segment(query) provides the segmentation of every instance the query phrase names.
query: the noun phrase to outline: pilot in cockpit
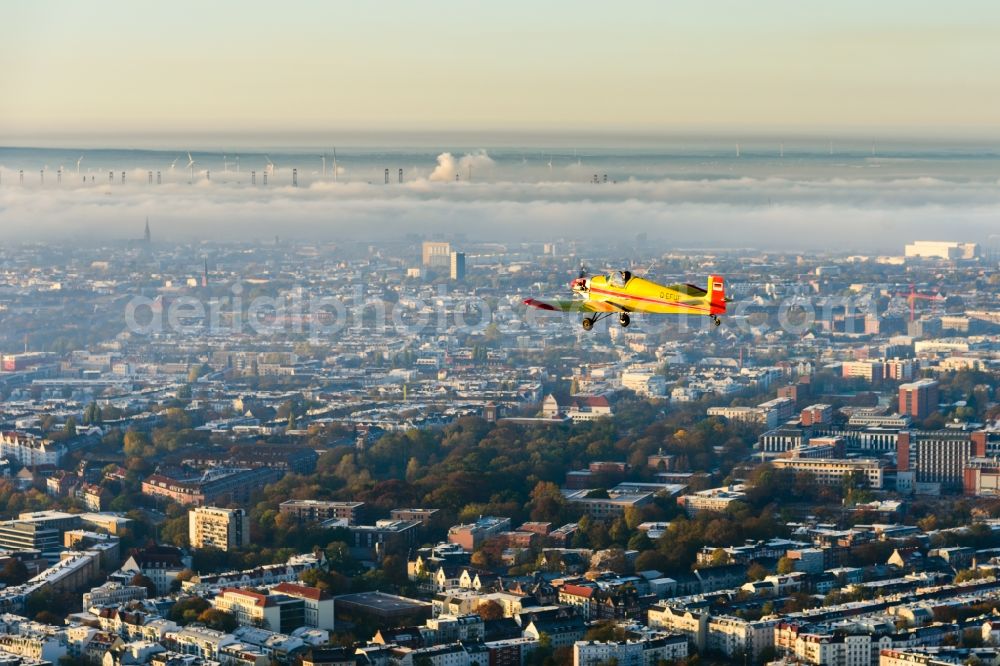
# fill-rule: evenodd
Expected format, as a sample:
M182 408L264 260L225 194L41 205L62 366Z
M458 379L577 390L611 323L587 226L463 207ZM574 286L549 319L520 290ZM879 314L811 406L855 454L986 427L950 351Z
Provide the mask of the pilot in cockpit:
M627 276L625 271L615 271L610 274L609 279L609 284L614 287L619 288L624 288L626 284L627 280Z

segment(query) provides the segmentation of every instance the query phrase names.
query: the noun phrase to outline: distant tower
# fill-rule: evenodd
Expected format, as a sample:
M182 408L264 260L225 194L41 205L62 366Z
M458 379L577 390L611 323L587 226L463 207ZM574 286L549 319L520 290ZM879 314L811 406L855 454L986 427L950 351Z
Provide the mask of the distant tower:
M152 184L153 182L153 171L149 169L148 174L148 184Z
M20 171L19 169L19 181L20 185L24 185L23 170L22 168Z
M113 184L114 180L114 176L113 171L109 171L109 185Z
M465 252L452 252L450 256L450 278L454 281L464 281L466 273Z
M256 185L256 174L255 170L251 170L251 185Z
M40 181L43 186L44 184L44 169L40 170Z
M161 172L157 169L156 176L156 184L159 185L161 184Z
M297 187L298 186L297 179L297 168L293 168L292 173L292 183L293 187Z
M398 172L398 181L400 184L403 183L403 169L399 167Z
M151 241L151 232L148 217L147 215L145 223L144 236L145 243L149 244Z
M389 184L389 169L385 167L384 174L384 184Z
M211 180L210 175L210 170L206 169L206 180L210 181Z
M125 173L124 169L121 173L121 183L124 184L125 182L126 171Z
M262 175L263 186L267 186L268 182L267 172L265 170Z
M208 270L207 257L205 257L204 262L204 267L201 285L204 289L208 287Z
M60 167L57 171L57 184L61 184L62 174L62 168Z

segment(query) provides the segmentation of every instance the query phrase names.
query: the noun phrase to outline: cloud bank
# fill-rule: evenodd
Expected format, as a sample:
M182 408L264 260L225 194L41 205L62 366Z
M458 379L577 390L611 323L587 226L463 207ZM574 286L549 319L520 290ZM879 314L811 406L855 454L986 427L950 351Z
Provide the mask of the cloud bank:
M481 174L485 171L489 171L495 164L494 160L488 156L486 149L467 154L457 160L450 152L441 153L437 158L437 167L430 173L429 180L435 182L446 182L464 178L471 181L474 174Z
M321 181L300 187L239 185L201 179L192 184L148 185L145 171L127 172L125 185L106 183L56 187L12 186L6 172L0 190L0 225L7 240L82 239L100 241L138 237L145 217L150 216L156 238L175 241L268 239L274 236L317 241L397 239L409 233L461 233L471 240L542 241L562 238L597 243L617 242L641 232L665 247L749 247L780 250L817 249L900 252L904 242L917 238L984 241L997 230L1000 217L1000 187L996 181L948 181L934 178L797 180L781 178L673 179L595 184L554 180L542 182L475 181L477 169L487 172L493 160L484 152L456 158L445 152L429 176L391 185ZM473 167L473 182L453 179L464 168Z

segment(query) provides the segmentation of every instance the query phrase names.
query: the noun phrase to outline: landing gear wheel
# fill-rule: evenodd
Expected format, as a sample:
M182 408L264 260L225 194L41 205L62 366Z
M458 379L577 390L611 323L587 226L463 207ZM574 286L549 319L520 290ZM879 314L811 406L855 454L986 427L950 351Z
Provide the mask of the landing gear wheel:
M587 317L582 320L582 326L585 331L589 331L593 328L594 321L591 317Z
M716 327L720 326L721 322L719 318L713 315L712 318L713 323Z
M630 318L628 314L622 313L619 318L619 322L622 327L628 327L630 323Z

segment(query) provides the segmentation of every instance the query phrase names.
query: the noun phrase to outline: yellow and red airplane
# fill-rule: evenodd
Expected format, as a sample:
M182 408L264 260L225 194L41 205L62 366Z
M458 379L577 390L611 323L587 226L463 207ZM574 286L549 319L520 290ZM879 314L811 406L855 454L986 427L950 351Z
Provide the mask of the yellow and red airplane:
M568 312L594 312L582 320L583 329L590 331L597 321L617 313L620 325L626 328L630 322L629 313L670 314L692 314L709 316L717 327L720 323L718 315L726 314L726 303L732 300L725 296L723 277L715 275L708 276L707 290L691 284L663 285L632 275L630 271L619 271L587 278L582 270L580 276L569 284L575 299L548 302L530 298L525 300L524 304L545 310Z

